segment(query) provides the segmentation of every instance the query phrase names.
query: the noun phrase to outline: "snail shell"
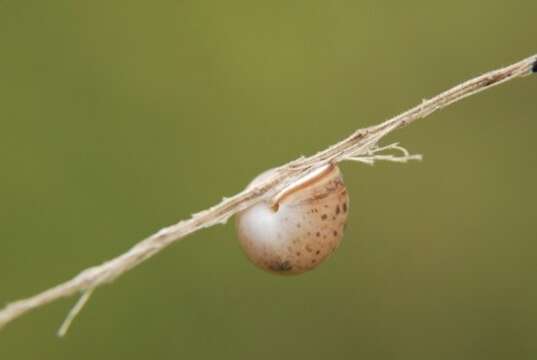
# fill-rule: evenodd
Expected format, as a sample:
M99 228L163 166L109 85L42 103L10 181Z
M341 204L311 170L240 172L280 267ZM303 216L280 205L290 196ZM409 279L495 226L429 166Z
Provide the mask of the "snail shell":
M329 164L319 168L281 191L270 200L258 203L239 213L235 221L241 246L250 260L262 269L279 274L299 274L314 268L329 256L340 244L347 218L349 206L349 198L339 168L335 165ZM250 186L253 186L269 174L265 173L257 177Z

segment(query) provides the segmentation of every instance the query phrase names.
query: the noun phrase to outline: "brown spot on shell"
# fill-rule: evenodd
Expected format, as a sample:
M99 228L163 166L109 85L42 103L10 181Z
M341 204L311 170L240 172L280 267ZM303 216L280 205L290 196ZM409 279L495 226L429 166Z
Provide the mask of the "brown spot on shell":
M284 272L292 270L292 267L289 261L285 260L287 261L275 261L271 263L270 262L269 268L274 271L279 272Z
M326 220L327 219L327 215L325 214L324 213L321 217L322 220Z

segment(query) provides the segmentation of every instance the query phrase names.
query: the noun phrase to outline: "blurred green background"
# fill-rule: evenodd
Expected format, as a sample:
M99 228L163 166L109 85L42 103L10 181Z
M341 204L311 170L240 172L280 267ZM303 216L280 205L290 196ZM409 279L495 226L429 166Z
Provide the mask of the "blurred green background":
M357 128L377 123L467 78L536 53L536 2L420 1L270 1L3 1L0 5L0 304L31 295L126 250L145 236L241 190L258 172L327 147ZM537 78L525 78L477 96L391 135L384 143L397 141L425 157L422 163L364 165L348 163L342 166L351 197L351 215L344 243L337 253L315 271L298 277L279 277L259 271L242 255L231 223L194 234L95 294L64 340L54 334L76 298L65 299L20 318L0 333L0 359L351 359L534 359L537 355L537 245L535 232L537 104Z

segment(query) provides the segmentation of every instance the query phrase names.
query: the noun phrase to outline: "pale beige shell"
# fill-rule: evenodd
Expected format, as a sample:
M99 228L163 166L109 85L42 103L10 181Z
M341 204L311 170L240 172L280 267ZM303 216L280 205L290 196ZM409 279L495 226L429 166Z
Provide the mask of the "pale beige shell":
M236 219L236 225L241 245L249 259L255 264L265 270L281 274L298 274L313 269L333 252L341 242L349 208L349 198L338 167L330 164L322 167L298 182L286 188L276 195L271 201L261 202L239 213ZM267 174L261 174L254 182Z

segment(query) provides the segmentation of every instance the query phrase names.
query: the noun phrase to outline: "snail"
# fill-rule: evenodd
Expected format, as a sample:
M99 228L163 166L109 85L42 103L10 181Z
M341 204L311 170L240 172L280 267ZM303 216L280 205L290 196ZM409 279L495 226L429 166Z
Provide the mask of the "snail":
M260 202L240 212L236 218L236 227L240 244L248 258L257 266L267 271L279 274L299 274L314 269L333 252L341 242L349 208L349 198L339 168L333 164L326 164L280 191L271 199ZM256 177L249 186L254 186L272 172L272 169Z

